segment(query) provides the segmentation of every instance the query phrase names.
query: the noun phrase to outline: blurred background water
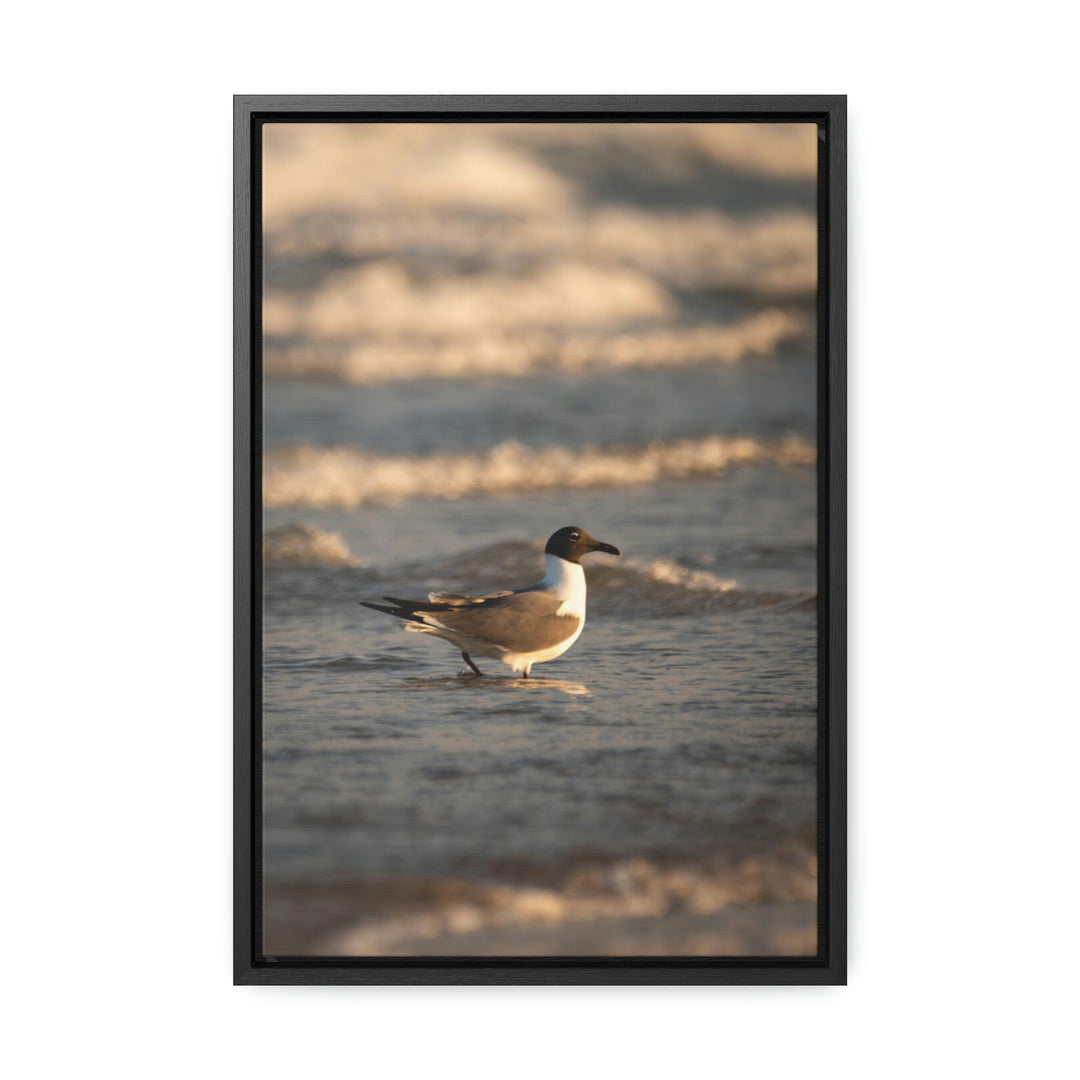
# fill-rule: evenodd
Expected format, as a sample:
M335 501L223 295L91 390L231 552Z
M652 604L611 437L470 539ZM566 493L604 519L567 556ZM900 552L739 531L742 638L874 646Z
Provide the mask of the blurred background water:
M264 129L264 622L263 799L264 945L269 955L787 954L814 952L816 748L815 129L811 125L693 124L533 125L267 125ZM542 575L544 539L570 523L620 547L626 557L590 556L588 624L575 647L522 682L488 661L484 680L460 679L461 659L446 642L401 634L395 622L357 605L385 594L421 597L432 588L474 593L530 585Z

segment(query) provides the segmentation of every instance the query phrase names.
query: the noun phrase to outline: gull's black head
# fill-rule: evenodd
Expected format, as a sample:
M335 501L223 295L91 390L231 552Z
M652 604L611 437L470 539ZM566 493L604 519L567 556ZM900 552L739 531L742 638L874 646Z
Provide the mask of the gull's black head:
M569 562L578 563L583 556L594 551L603 551L618 556L622 554L615 546L596 540L583 529L575 526L568 526L560 529L549 538L544 553L555 555Z

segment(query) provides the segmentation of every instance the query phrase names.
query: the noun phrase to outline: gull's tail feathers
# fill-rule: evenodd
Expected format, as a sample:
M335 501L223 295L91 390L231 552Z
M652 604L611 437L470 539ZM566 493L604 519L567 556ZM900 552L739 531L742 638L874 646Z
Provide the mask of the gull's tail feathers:
M415 614L409 602L394 601L394 607L366 602L359 602L362 606L403 619L423 624L424 620L422 616ZM392 599L388 597L383 599Z

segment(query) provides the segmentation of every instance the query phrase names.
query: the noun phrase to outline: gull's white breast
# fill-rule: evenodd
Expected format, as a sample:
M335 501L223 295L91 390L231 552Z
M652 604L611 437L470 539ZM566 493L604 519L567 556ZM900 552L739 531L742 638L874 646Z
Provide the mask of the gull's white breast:
M544 578L537 587L549 590L561 600L562 604L556 613L563 616L572 615L578 618L583 626L586 608L586 581L583 568L580 564L570 562L552 554L545 554L546 573Z

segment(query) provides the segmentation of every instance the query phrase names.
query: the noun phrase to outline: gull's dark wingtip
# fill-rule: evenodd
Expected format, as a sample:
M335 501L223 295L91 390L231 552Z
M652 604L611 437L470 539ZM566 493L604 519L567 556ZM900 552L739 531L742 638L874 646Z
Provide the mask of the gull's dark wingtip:
M370 609L391 614L396 614L396 609L391 608L384 605L375 604L361 601L359 604Z

